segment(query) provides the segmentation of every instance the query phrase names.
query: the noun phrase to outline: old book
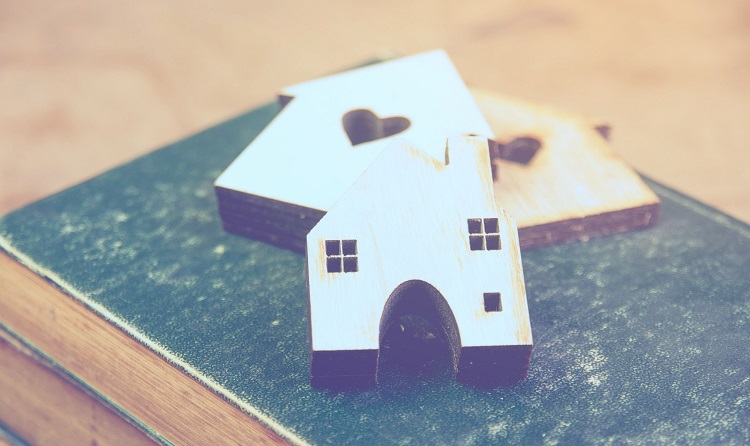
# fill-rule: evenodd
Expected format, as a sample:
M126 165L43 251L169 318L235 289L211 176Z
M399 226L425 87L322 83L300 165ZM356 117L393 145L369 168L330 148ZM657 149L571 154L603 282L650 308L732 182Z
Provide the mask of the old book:
M148 432L148 428L133 419L126 413L115 408L44 355L37 351L10 332L0 327L0 402L0 424L12 425L20 436L31 444L59 444L63 441L68 444L114 444L141 445L154 444L156 439Z
M640 442L717 443L750 441L750 360L745 343L750 329L750 227L654 182L647 182L661 199L660 223L646 229L588 241L524 251L523 262L535 347L527 379L512 387L482 388L456 382L450 371L447 345L419 321L406 321L394 330L383 350L379 385L346 393L321 390L310 387L303 255L224 232L217 214L212 182L274 116L279 108L271 104L162 149L1 218L0 227L0 323L115 410L142 425L157 442L224 444L269 442L357 444L532 442ZM14 403L0 394L2 405Z

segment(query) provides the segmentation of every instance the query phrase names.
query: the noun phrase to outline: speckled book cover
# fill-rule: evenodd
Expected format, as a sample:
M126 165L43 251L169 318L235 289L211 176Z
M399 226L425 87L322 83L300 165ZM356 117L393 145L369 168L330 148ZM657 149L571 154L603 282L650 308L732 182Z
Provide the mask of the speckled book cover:
M194 374L238 406L250 407L285 438L302 443L362 444L613 443L746 443L750 441L750 356L747 348L750 331L750 227L660 185L649 182L662 201L660 223L649 229L578 243L525 251L523 261L535 346L528 378L512 387L482 388L455 382L444 350L428 336L412 335L414 350L402 355L385 351L378 386L344 393L319 390L309 385L306 297L302 255L222 231L212 182L278 112L271 104L129 163L98 177L0 218L0 247L22 263L42 272L73 298L106 315L109 322Z

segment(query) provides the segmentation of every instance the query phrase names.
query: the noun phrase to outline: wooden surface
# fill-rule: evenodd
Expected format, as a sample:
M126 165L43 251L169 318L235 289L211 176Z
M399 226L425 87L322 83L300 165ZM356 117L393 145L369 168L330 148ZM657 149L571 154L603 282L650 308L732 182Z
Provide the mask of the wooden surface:
M26 340L56 360L58 364L94 388L104 396L153 430L155 434L173 443L234 444L236 438L243 438L254 444L279 444L283 441L273 432L123 332L49 284L46 280L19 264L4 253L0 253L0 312L5 323ZM15 420L21 425L38 422L35 418ZM55 385L47 380L39 385ZM55 393L56 398L64 397Z
M154 445L156 441L123 417L121 413L84 391L81 385L55 368L49 361L22 344L6 331L0 328L0 420L31 444L89 445Z
M352 367L353 357L362 352L372 353L375 358L387 328L398 319L400 305L420 314L432 309L453 353L453 366L459 377L496 381L499 376L516 381L527 374L532 342L516 222L495 202L487 139L480 137L450 138L443 156L436 158L403 140L394 140L308 234L306 255L313 377L357 374L375 376L377 361L371 361L361 369ZM485 232L499 234L499 242L476 245L470 242L470 219L494 219L495 226ZM357 266L348 272L346 257L342 273L327 262L338 253L357 257ZM503 311L485 311L483 293L500 293ZM525 348L525 361L509 360L505 349L495 357L489 352L504 347L512 352L521 346ZM464 356L464 349L487 350L483 360L472 365ZM328 241L342 240L342 250L328 250ZM416 294L407 292L415 281L423 284ZM356 248L347 251L343 241L356 242ZM422 305L409 304L412 299L419 299Z
M619 2L575 1L482 1L469 6L457 1L311 3L224 0L192 2L190 7L173 0L156 3L106 3L83 0L64 2L0 0L0 206L1 213L47 195L161 145L272 99L278 89L360 63L384 50L410 53L445 47L468 83L591 116L598 116L613 124L613 146L638 170L750 222L750 176L745 173L750 162L750 56L750 5L744 0L717 2L671 0Z
M474 88L472 92L482 112L490 124L501 148L510 146L515 141L529 138L538 143L539 148L520 161L498 157L494 159L494 194L496 202L514 217L518 225L521 250L577 240L586 241L593 237L639 229L657 222L659 199L632 169L620 158L600 132L596 121L572 115L547 106L530 103Z

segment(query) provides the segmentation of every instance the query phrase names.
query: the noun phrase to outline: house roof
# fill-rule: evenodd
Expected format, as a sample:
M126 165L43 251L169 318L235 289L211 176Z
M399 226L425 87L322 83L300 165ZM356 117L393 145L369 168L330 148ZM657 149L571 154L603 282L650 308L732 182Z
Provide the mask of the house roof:
M494 200L494 192L486 137L456 137L446 140L442 154L437 156L434 151L426 151L403 138L396 138L382 151L380 155L339 199L311 232L313 234L322 230L344 212L349 219L356 215L368 215L379 212L384 208L396 213L402 209L418 210L423 205L433 203L443 208L461 209L461 213L484 213L490 209L496 212L504 212Z
M475 134L492 137L491 130L447 55L442 50L425 53L330 76L284 89L283 95L294 97L268 126L215 182L217 186L309 208L327 211L364 171L394 137L388 137L353 146L342 123L343 116L352 110L367 109L380 118L399 117L408 119L409 127L397 134L438 158L443 155L446 138L466 134Z

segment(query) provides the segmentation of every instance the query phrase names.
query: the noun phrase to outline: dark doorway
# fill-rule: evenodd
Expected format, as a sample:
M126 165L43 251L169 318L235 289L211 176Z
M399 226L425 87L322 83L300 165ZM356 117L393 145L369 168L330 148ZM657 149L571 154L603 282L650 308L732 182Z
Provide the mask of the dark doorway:
M380 353L378 367L378 381L385 382L407 377L418 377L425 380L444 379L453 379L457 369L460 347L460 335L452 312L446 300L438 290L428 283L420 280L412 280L402 284L393 291L386 303L380 324Z

